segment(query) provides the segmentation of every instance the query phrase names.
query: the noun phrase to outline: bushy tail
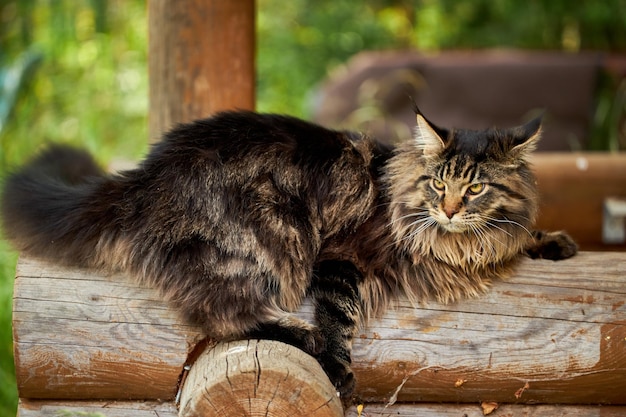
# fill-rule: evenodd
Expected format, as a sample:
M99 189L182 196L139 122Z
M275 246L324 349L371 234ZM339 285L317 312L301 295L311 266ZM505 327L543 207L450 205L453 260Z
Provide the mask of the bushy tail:
M18 250L33 256L47 258L61 263L79 265L93 265L94 251L103 229L98 225L102 219L104 207L98 208L94 198L105 181L104 173L87 152L63 145L52 145L27 164L6 178L1 198L1 211L4 234Z

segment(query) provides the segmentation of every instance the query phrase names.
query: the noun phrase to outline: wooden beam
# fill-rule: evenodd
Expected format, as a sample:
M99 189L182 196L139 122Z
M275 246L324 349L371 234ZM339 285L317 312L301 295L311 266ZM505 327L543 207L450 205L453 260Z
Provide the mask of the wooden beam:
M150 88L149 131L151 140L158 140L161 134L177 123L205 117L220 110L233 109L253 109L255 104L255 0L224 1L220 0L149 0L148 5L149 43L149 68Z
M17 417L40 417L81 416L91 413L95 416L114 417L179 417L178 410L173 402L143 401L66 401L44 400L21 400ZM459 417L463 416L472 417L484 417L484 412L480 404L411 403L388 406L384 404L365 404L360 416L356 407L352 407L346 411L345 417ZM616 406L554 405L499 404L497 409L492 415L496 417L548 417L557 416L580 417L622 417L625 413L624 407ZM294 416L301 416L297 412Z
M152 401L76 401L41 400L20 399L17 417L77 417L81 416L88 417L178 417L178 411L174 402Z
M506 403L626 404L626 253L583 253L569 260L558 262L525 260L512 280L496 283L487 295L452 305L429 303L416 307L399 300L398 307L364 329L355 342L353 354L358 393L365 401L385 404L404 401L479 403L484 400ZM18 266L14 295L14 326L16 369L19 392L22 398L93 399L132 398L172 400L189 353L202 336L198 330L186 325L158 297L156 291L138 287L120 275L107 276L84 270L65 269L31 259L21 259ZM313 318L309 305L298 314L307 319Z
M180 409L180 417L258 416L287 417L298 415L314 417L343 417L343 407L331 382L315 359L292 346L279 342L263 340L252 340L217 344L216 347L205 350L191 367L181 392Z

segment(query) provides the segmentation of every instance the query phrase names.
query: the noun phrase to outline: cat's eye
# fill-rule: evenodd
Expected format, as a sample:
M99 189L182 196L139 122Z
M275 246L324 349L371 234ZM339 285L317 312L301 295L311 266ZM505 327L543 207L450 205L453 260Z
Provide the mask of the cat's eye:
M481 193L482 193L485 188L485 184L483 183L477 183L470 185L467 189L467 194L472 195L477 195Z
M445 183L439 180L435 179L433 179L432 182L432 186L435 190L440 191L444 191L445 189Z

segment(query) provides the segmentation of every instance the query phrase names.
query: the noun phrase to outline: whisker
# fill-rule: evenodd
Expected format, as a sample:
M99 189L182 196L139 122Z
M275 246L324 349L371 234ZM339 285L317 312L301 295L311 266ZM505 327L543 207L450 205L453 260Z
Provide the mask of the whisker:
M490 221L487 221L486 224L492 227L501 231L510 237L514 237L513 236L512 234L501 227L498 226L494 224Z
M494 249L493 244L487 239L484 230L480 229L478 225L470 223L469 226L471 230L478 240L481 248L486 247L492 251L493 253ZM482 255L479 249L476 249L475 253L476 257Z
M492 253L496 253L495 247L492 241L493 240L504 246L506 244L497 238L493 236L487 236L487 232L488 232L484 226L478 226L477 224L477 229L478 227L481 231L481 232L484 237L484 241L489 243L491 247L492 251Z
M414 238L418 235L421 234L432 226L437 224L436 220L430 218L426 218L418 223L422 223L415 229L398 241L400 243Z
M399 221L414 217L422 217L426 218L429 217L429 211L425 210L421 210L423 211L418 211L407 214L397 218L393 219L389 222L387 226L390 226L394 224Z
M500 223L505 223L514 225L519 227L522 229L532 237L533 236L531 232L523 225L518 222L509 219L505 217L504 219L499 219L491 217L486 217L487 220ZM498 227L492 224L490 224L494 227ZM503 229L498 228L501 230Z

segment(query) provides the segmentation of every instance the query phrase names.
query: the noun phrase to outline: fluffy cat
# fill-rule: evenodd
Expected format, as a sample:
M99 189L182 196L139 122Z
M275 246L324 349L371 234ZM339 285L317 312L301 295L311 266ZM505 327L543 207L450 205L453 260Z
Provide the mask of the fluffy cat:
M352 339L363 320L381 314L395 297L404 295L415 301L431 298L447 303L484 292L493 280L507 277L524 254L557 260L573 256L578 248L567 234L531 231L538 207L535 180L526 159L540 136L540 118L514 129L447 130L431 123L418 110L415 137L393 150L359 133L330 130L292 117L244 112L226 112L172 129L137 168L113 176L102 172L87 153L62 145L50 146L22 168L7 177L2 198L2 217L6 235L19 251L65 264L125 271L143 283L156 287L190 322L199 324L212 339L267 338L291 343L317 358L343 397L349 397L355 384L350 367ZM316 326L291 315L307 296L315 302Z

